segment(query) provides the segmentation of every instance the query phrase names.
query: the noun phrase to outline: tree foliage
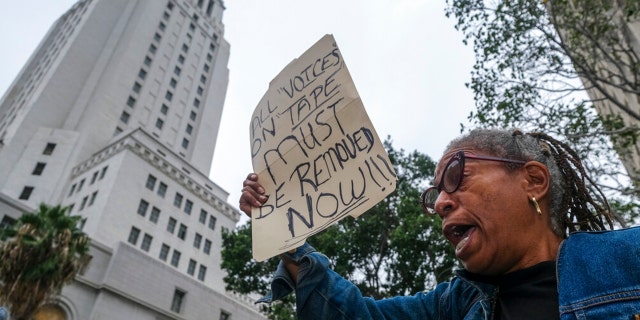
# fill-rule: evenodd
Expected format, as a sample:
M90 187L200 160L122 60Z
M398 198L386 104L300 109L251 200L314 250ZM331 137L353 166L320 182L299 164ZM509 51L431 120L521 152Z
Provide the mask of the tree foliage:
M640 26L640 0L603 1L593 0L447 0L446 15L455 19L457 29L463 33L465 44L473 44L476 60L467 86L473 91L477 109L468 116L472 125L482 127L515 127L546 132L569 142L580 154L593 176L598 177L598 185L606 190L616 213L630 220L640 213L637 200L640 195L640 174L634 171L625 173L618 159L637 146L640 118L638 111L630 107L630 102L638 104L640 93L640 48L634 42L629 23Z
M395 150L388 138L384 144L397 174L397 189L381 202L357 219L348 218L308 239L309 243L332 260L334 270L356 284L365 296L380 298L410 294L433 288L439 282L449 280L456 262L451 246L441 234L441 220L424 214L419 203L419 195L433 175L435 164L429 157L416 151L407 154L402 150ZM267 293L268 287L279 260L277 256L264 262L257 262L251 258L251 225L247 224L230 233L223 234L222 268L229 272L225 279L227 290L245 294L252 293L262 295ZM264 306L271 319L293 319L293 297L283 303Z
M42 204L37 212L23 214L14 224L7 226L0 230L0 305L7 306L13 319L30 319L40 305L53 295L59 293L64 285L72 281L77 273L84 269L91 259L88 254L90 238L79 229L78 224L80 217L67 215L67 208L58 206L52 207Z

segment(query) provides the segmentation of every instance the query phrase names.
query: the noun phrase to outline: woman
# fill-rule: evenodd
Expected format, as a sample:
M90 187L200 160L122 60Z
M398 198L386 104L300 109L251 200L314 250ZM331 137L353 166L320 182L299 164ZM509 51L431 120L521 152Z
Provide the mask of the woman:
M591 181L574 151L566 145L542 133L524 134L517 130L475 130L449 143L436 169L435 186L426 190L421 197L422 206L428 214L437 214L442 220L442 232L455 248L455 253L464 268L449 282L439 284L434 290L410 296L379 300L363 297L355 286L332 271L327 258L306 244L295 251L281 255L282 261L272 285L272 293L262 301L273 301L295 290L298 316L302 319L574 319L640 319L640 232L638 228L616 231L602 231L613 227L608 205L602 193ZM251 208L259 206L267 200L255 174L250 174L244 182L240 209L250 216ZM586 182L590 183L595 195L587 188Z

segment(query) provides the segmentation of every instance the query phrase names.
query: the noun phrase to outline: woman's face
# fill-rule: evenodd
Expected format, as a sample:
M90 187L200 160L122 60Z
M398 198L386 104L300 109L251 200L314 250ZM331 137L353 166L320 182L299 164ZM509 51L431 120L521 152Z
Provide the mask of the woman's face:
M455 248L455 253L467 270L476 273L490 275L498 275L517 270L548 259L541 257L539 237L548 232L548 224L532 209L527 192L528 181L526 171L522 166L514 171L508 170L502 162L466 158L462 180L457 190L450 194L441 190L435 204L435 210L442 219L443 233ZM439 163L436 173L436 185L442 179L441 175L448 161L458 150L453 150L446 153ZM465 150L466 155L488 155Z

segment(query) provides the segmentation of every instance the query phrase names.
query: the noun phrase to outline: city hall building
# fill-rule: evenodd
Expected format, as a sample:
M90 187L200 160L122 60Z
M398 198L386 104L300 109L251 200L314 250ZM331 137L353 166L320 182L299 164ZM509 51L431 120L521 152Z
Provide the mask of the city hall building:
M35 211L41 203L68 206L71 214L86 218L82 228L92 239L92 260L88 269L40 311L41 318L74 320L97 319L265 319L250 299L225 292L223 278L225 273L221 268L221 230L233 230L240 217L239 211L227 202L228 193L209 179L228 81L229 44L224 38L223 12L225 8L222 0L80 0L56 21L0 101L0 222L9 224L23 213Z

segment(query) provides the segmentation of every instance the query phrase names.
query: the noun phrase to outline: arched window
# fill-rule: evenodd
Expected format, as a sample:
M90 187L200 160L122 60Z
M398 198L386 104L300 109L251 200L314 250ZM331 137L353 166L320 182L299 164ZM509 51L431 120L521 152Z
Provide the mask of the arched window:
M55 304L46 304L39 308L39 309L33 317L34 320L67 320L68 318L66 313L64 309L59 306Z
M213 11L214 1L210 0L209 1L207 7L207 8L206 12L209 17L211 17L212 11Z

